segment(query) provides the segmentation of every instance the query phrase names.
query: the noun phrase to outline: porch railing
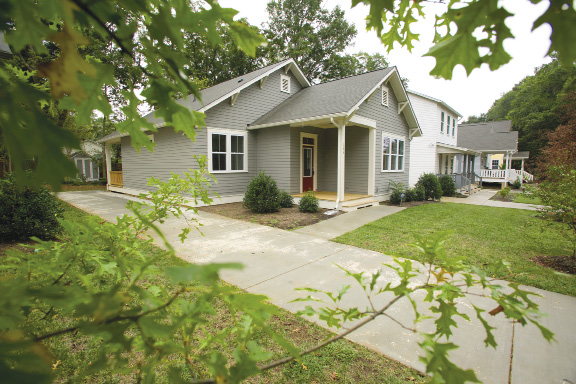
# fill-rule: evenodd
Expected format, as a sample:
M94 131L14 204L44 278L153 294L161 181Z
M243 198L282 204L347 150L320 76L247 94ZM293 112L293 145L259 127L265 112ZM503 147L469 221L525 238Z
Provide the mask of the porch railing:
M533 175L525 171L517 170L513 169L503 170L489 170L485 169L481 171L481 178L500 179L503 181L508 181L512 182L519 178L523 180L533 181L534 178Z
M109 172L110 176L109 185L112 186L119 187L123 187L123 178L122 171L111 171Z
M505 170L494 170L485 169L481 170L481 177L485 179L485 178L500 179L506 179L507 171Z

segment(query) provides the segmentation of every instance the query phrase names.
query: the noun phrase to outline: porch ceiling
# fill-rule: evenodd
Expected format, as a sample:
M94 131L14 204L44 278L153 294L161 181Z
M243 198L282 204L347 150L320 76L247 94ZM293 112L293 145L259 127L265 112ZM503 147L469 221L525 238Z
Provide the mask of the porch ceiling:
M438 154L456 154L460 153L469 154L475 154L479 152L476 152L476 151L461 147L453 146L445 144L437 143L436 146L436 150Z

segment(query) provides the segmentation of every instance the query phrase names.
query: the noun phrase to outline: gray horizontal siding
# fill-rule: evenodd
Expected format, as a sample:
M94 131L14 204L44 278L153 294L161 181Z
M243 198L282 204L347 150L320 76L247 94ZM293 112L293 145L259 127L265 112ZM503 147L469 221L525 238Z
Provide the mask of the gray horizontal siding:
M287 126L256 130L258 141L258 149L256 166L258 170L263 170L268 175L275 179L280 189L292 193L294 192L291 186L290 173L290 147L289 143L290 137L290 128Z
M409 132L409 128L403 115L398 113L398 103L395 94L389 86L389 105L388 107L381 104L381 91L377 90L375 94L365 103L361 106L357 114L361 116L376 120L377 124L375 143L376 148L375 153L375 195L388 195L391 191L390 186L390 182L401 183L407 186L409 182L410 149ZM389 134L398 137L404 137L405 145L404 172L382 172L382 137Z
M262 89L258 82L241 91L235 102L234 106L230 105L230 99L225 100L216 106L207 111L205 122L208 127L246 129L247 124L250 124L301 89L300 85L296 78L289 72L288 76L291 76L291 93L280 92L280 75L285 73L282 71L277 71L269 76Z
M368 180L369 140L369 131L367 128L353 127L346 127L345 134L345 193L367 194L368 190Z

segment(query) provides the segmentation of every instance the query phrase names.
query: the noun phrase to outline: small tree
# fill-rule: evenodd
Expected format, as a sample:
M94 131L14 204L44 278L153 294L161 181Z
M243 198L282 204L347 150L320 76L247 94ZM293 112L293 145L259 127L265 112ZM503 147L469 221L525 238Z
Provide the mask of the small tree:
M425 201L430 199L435 200L440 200L442 193L442 188L439 180L437 176L432 173L426 173L421 175L416 185L417 188L423 188L425 195Z
M572 258L576 258L576 169L565 166L553 166L548 168L546 181L542 182L536 192L536 194L541 200L544 206L539 214L551 224L558 222L562 224L563 228L563 232L570 240L573 244Z
M280 207L280 192L275 181L272 177L267 175L261 170L259 174L252 179L247 188L243 201L245 207L254 213L270 213L279 211Z
M319 208L319 201L314 192L312 191L308 191L301 199L299 203L299 211L304 212L313 213L318 212Z

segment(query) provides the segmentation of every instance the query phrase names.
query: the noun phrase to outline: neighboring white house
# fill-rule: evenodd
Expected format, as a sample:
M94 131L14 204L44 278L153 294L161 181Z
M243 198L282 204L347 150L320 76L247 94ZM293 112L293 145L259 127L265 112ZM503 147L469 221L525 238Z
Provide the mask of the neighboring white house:
M97 161L94 160L94 156L102 153L102 146L98 144L87 141L83 141L81 145L82 150L72 152L69 156L74 162L78 171L78 177L90 181L94 181L100 179L100 169Z
M412 142L412 155L410 159L410 170L409 183L412 187L423 173L446 174L453 175L458 189L464 187L468 188L475 183L477 178L474 172L474 166L476 151L458 146L458 120L463 116L443 101L435 98L412 91L407 91L422 131L422 136L414 138Z

